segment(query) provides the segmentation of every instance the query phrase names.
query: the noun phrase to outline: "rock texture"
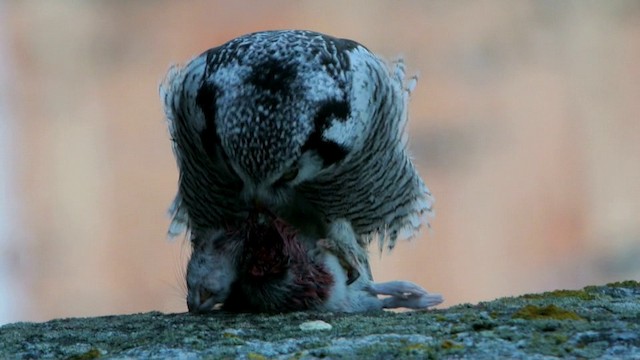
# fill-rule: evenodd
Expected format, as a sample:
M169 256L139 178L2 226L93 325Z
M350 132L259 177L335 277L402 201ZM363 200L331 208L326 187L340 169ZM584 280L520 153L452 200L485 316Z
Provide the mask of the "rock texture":
M0 327L0 358L31 359L87 359L100 358L129 359L180 359L213 358L267 359L360 358L374 359L403 358L442 358L483 359L506 358L525 359L581 358L640 359L640 283L632 280L576 290L564 290L499 299L474 305L462 305L440 310L401 313L381 312L354 315L325 313L249 314L216 313L211 315L163 314L155 312L133 315L63 319L40 323L16 323Z

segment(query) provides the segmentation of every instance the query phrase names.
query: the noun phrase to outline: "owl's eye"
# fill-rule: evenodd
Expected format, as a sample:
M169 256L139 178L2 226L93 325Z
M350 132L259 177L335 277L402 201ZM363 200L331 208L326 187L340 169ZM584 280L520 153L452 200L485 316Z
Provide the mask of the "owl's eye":
M289 170L282 175L281 178L273 185L282 185L289 182L293 180L297 177L299 170L297 167L294 167Z
M280 179L283 181L288 182L293 180L297 177L299 170L297 167L295 167L291 169L284 173Z

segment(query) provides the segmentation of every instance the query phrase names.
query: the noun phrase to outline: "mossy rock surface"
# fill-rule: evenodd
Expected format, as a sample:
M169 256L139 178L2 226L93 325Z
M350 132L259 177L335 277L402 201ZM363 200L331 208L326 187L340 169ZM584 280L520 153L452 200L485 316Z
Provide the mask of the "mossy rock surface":
M324 313L295 313L272 315L219 313L203 315L149 313L119 316L62 319L41 323L15 323L0 327L0 359L93 359L100 358L131 359L200 358L221 359L311 359L315 358L418 359L493 359L497 358L526 359L579 358L640 359L640 282L627 281L602 286L591 286L581 290L564 290L499 299L474 305L462 305L440 310L401 313L381 312L351 315ZM302 331L300 324L318 319L331 325L331 329Z

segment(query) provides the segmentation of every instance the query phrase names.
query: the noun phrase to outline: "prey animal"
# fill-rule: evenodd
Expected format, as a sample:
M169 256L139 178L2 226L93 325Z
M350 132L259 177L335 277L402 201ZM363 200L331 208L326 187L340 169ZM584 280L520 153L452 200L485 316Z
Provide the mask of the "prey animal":
M204 239L195 239L193 252L187 268L187 304L190 312L200 313L213 311L216 305L221 304L224 310L236 312L260 312L313 311L351 312L372 311L387 308L399 308L424 309L442 302L441 295L429 293L418 285L405 281L374 283L369 273L363 268L360 276L350 285L347 281L347 273L335 256L324 248L325 242L300 236L284 222L273 216L261 216L260 220L250 219L244 227L231 233L217 232ZM206 292L193 290L203 288L211 290Z
M169 231L170 236L188 232L195 250L201 241L211 241L215 234L231 234L253 224L254 214L267 213L296 231L298 238L321 239L324 249L333 256L344 270L347 285L356 281L364 270L370 280L366 248L377 238L381 247L393 248L398 238L410 238L432 214L432 197L408 156L405 131L409 96L416 79L406 79L403 61L389 65L357 42L309 31L284 30L259 32L242 36L203 53L181 66L171 67L160 89L180 175L177 195L171 207L172 221ZM216 292L205 281L190 291L207 294ZM193 308L206 307L201 301L193 300Z

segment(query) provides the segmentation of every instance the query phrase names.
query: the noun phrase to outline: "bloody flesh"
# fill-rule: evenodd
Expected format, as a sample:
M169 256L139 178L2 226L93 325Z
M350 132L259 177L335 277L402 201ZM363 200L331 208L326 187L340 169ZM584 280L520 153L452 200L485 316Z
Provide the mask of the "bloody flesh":
M254 312L273 311L297 311L313 309L320 305L328 298L334 279L321 263L316 262L309 254L303 243L298 238L298 232L284 221L268 213L267 221L259 222L256 216L249 217L244 227L244 251L238 263L238 279L232 286L231 292L224 304L225 310Z

